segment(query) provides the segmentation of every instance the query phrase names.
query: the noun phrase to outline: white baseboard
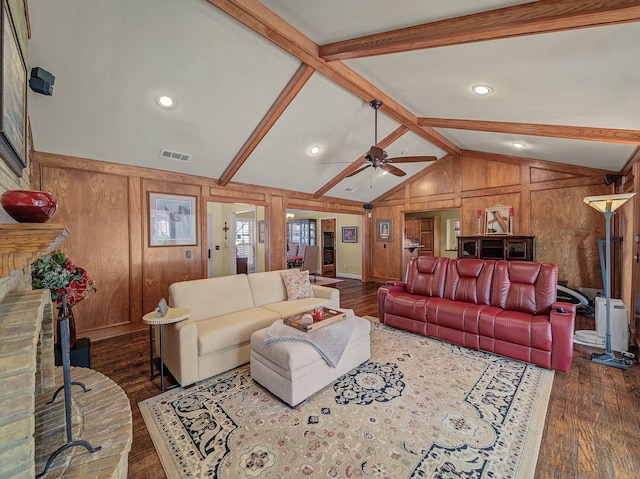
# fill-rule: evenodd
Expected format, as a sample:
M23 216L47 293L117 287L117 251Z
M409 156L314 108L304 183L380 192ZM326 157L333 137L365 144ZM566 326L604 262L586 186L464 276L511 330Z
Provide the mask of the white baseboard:
M362 276L361 275L342 273L337 273L336 277L337 276L339 278L344 278L351 279L362 280Z

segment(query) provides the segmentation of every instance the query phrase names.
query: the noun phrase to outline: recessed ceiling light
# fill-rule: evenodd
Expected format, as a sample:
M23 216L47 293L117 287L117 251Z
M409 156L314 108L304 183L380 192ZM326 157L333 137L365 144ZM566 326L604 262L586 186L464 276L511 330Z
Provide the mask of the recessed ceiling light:
M473 92L479 95L487 95L493 92L493 90L491 87L484 85L475 85L471 88Z
M523 143L519 142L513 142L512 145L514 148L519 149L523 149L527 147L527 145Z
M164 108L171 108L174 104L174 102L172 98L168 96L164 95L159 97L158 96L157 102L158 100L158 104Z
M381 175L383 175L383 176L388 174L388 171L384 170L383 169Z
M309 154L316 155L320 153L323 147L315 145L308 149Z

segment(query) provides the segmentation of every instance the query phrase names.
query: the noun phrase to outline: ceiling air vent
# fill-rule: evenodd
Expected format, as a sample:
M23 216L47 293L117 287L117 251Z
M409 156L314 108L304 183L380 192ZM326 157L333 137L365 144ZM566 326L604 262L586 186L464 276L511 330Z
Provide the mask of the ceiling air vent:
M177 160L185 162L190 160L192 156L191 154L182 153L165 149L162 149L160 153L161 158Z
M343 191L351 193L355 191L356 189L352 187L348 187Z

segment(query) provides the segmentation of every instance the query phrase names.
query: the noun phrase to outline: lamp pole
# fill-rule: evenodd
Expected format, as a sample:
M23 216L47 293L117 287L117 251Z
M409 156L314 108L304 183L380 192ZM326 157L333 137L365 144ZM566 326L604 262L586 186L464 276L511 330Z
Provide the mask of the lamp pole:
M592 353L592 361L601 364L622 369L628 369L627 363L622 359L615 357L612 349L611 338L611 274L611 219L616 209L633 197L635 193L623 194L586 197L583 201L604 214L606 233L605 255L604 278L605 302L606 314L605 312L606 327L605 350L604 354Z

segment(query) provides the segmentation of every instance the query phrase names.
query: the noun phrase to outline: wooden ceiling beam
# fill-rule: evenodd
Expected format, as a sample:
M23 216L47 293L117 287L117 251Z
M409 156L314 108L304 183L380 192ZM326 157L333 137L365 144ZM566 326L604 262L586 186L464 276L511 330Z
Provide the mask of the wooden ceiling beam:
M285 110L307 82L316 70L303 63L298 69L247 140L221 176L218 182L219 186L226 186L277 121Z
M475 120L432 118L418 118L417 123L422 126L437 128L468 130L536 136L581 140L629 144L640 144L640 130L632 130L574 126L506 122Z
M206 0L211 4L281 48L321 73L334 82L360 98L367 103L374 99L381 99L384 104L380 110L421 137L449 153L460 154L460 148L454 143L438 132L430 128L417 125L416 116L364 78L340 62L327 62L319 57L319 49L317 45L292 26L256 0Z
M366 162L363 154L343 170L314 193L313 198L319 198L322 196L348 176L350 174L354 172ZM406 126L402 125L380 141L378 142L377 146L383 149L387 147L408 132L409 130Z
M327 61L342 60L439 47L521 36L640 21L640 0L542 0L534 2L458 17L326 44L319 47L320 57Z

